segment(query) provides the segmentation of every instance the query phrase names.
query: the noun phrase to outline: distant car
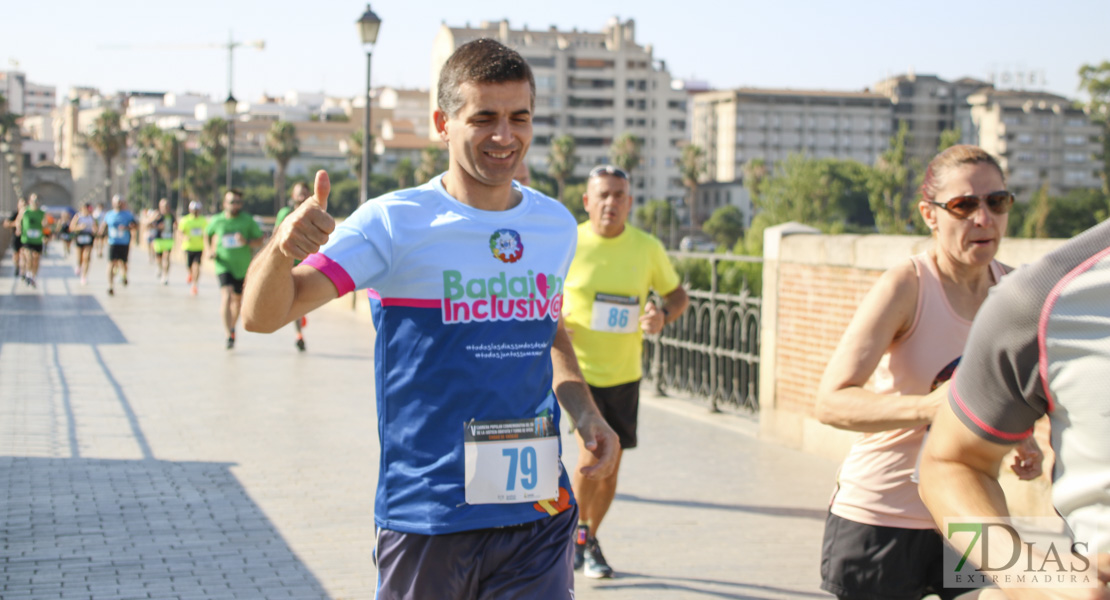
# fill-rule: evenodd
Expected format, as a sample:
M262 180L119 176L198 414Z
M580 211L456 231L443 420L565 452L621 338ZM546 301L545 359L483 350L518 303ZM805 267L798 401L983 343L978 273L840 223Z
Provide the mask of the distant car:
M717 250L718 244L705 235L684 236L680 241L679 245L679 249L683 251L700 252L713 252Z

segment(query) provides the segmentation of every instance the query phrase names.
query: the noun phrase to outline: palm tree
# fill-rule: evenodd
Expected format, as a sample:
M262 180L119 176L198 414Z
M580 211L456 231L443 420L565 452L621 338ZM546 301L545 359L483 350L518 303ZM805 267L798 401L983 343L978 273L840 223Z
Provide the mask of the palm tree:
M352 173L357 177L361 177L361 169L363 149L363 131L359 129L352 132L347 141L347 161ZM369 170L372 171L374 155L373 154L374 136L371 134L369 147L371 148Z
M642 159L642 143L641 139L630 133L624 133L615 140L610 147L609 153L612 164L623 170L631 176L633 170L640 166Z
M427 147L422 151L420 164L416 169L414 175L415 179L414 183L418 185L428 181L442 170L443 151L440 147L433 145Z
M185 196L191 200L197 200L211 195L218 187L218 177L220 173L218 162L209 153L204 152L200 153L187 153L186 161Z
M131 129L132 142L137 149L139 165L142 171L149 175L151 186L148 194L152 207L157 201L157 182L156 161L155 157L157 140L162 134L162 130L153 124L148 124L138 129ZM145 202L141 202L137 208L142 208Z
M406 188L411 186L415 175L415 169L410 158L405 157L400 160L395 167L393 173L394 177L397 181L399 188Z
M698 210L696 193L699 179L703 176L706 170L704 150L699 146L690 144L683 147L680 165L680 171L683 183L689 190L689 203L692 213L692 224L696 227L700 225L700 215Z
M201 149L212 161L214 167L211 174L212 179L208 188L213 195L212 202L213 206L219 206L219 176L222 170L222 164L227 148L227 131L228 125L226 120L217 117L206 120L200 132L198 142Z
M576 144L574 138L569 135L562 135L552 140L548 155L548 174L556 180L558 200L562 201L567 180L573 172L579 159L576 155Z
M108 185L105 191L106 195L106 201L110 202L112 190L113 161L127 146L127 135L122 126L120 113L110 109L104 111L95 119L92 130L85 136L88 144L101 158L105 162Z
M279 210L286 201L285 194L285 180L286 170L290 161L299 154L299 146L295 127L290 121L276 121L268 132L265 143L265 153L276 161L277 167L275 174L275 186L274 207L275 215Z
M153 165L166 187L166 192L168 196L176 178L178 162L178 144L180 143L172 132L159 130L157 135L154 139L153 156Z

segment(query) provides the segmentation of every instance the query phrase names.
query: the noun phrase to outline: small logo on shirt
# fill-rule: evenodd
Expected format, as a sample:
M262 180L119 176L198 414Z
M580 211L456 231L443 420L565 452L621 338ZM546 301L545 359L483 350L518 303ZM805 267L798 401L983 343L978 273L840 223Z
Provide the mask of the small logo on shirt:
M490 248L494 257L505 263L515 263L523 256L523 245L519 233L515 231L507 229L499 229L493 233L490 239Z

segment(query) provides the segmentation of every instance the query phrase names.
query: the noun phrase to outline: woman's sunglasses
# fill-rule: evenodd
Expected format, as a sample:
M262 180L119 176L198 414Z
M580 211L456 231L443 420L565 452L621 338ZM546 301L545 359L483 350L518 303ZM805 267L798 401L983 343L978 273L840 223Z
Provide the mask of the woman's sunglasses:
M996 191L983 196L968 195L956 197L944 203L931 201L931 204L941 207L959 219L967 219L973 216L983 201L992 213L999 215L1008 213L1015 200L1013 193L1006 191Z

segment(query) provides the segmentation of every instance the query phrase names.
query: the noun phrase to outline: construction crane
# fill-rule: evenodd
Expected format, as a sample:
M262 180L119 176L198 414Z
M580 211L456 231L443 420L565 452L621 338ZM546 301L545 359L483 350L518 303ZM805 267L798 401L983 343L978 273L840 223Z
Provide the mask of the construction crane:
M215 48L227 49L228 54L228 90L229 98L232 97L234 51L241 47L252 47L260 51L265 49L265 40L241 41L235 41L230 31L227 43L209 44L111 44L97 46L101 50L124 50L147 49L178 50L210 49Z

